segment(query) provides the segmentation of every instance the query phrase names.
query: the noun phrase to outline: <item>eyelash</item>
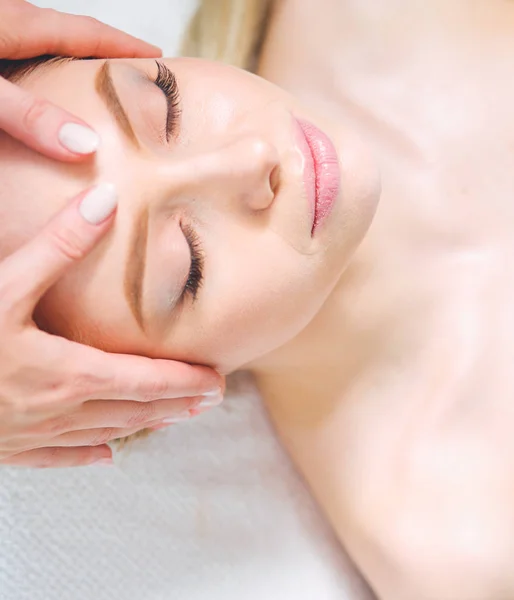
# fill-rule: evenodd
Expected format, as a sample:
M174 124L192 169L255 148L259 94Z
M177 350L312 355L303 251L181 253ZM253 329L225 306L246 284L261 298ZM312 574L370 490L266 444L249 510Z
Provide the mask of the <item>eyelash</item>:
M175 133L181 116L181 103L179 90L177 80L173 73L167 66L156 60L158 71L154 83L160 88L167 98L167 103L168 107L165 134L166 141L169 141L169 137ZM200 240L197 234L189 224L180 223L180 227L189 246L191 258L191 264L188 276L183 292L184 297L187 293L195 301L203 281L204 255L201 246Z
M176 78L172 71L165 65L159 61L155 61L157 65L158 69L157 75L154 82L162 91L166 95L168 109L167 114L165 132L165 138L168 142L171 135L175 135L181 115L181 103L178 85Z
M197 298L198 292L201 287L203 282L204 256L201 246L200 240L197 234L189 224L185 224L181 222L180 227L184 235L189 247L191 256L191 265L187 281L184 287L183 295L189 294L193 301Z

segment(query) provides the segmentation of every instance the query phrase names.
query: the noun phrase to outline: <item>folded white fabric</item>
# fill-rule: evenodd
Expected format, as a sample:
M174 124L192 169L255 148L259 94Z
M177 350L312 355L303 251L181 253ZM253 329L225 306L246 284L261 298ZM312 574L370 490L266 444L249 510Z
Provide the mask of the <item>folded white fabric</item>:
M116 466L53 471L0 470L0 600L242 600L368 600L369 596L276 439L254 389L248 384L218 409L140 440L116 455Z

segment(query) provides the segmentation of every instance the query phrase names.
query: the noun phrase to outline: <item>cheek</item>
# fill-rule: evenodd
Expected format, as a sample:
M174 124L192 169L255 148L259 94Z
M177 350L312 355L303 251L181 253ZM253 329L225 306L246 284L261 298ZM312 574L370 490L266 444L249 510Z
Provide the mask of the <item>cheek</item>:
M237 248L237 254L229 248L219 248L215 260L211 252L210 271L217 274L207 278L201 301L174 332L171 341L174 347L184 349L187 359L212 365L224 372L230 372L278 348L293 338L310 322L325 300L333 285L334 276L324 269L319 258L300 255L284 243L267 235L266 240L254 239L247 231L247 242L234 243L230 248Z
M181 132L185 139L207 139L206 132L211 136L225 136L230 127L237 125L255 127L256 117L263 116L264 120L271 104L278 103L284 107L291 105L291 97L282 90L261 78L239 69L216 63L186 58L170 60L170 68L176 72L180 83L183 103L186 108L182 114Z
M267 287L265 279L253 282L255 287L246 289L236 301L232 300L218 316L218 323L212 325L211 332L219 331L218 344L215 337L211 351L217 351L217 360L224 371L232 371L259 358L281 346L296 336L311 321L319 306L319 294L305 289L303 276L292 277L290 272L285 274L281 287L276 285L271 289Z
M35 236L58 210L62 208L77 192L77 181L81 182L86 169L82 166L69 165L48 159L6 136L0 132L0 254L4 256Z

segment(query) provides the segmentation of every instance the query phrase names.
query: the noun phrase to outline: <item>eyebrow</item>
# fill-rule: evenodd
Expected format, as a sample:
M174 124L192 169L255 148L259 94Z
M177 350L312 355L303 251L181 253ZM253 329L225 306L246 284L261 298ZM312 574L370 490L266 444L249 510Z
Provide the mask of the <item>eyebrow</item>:
M126 112L121 102L113 82L110 65L110 61L105 61L98 71L95 78L95 89L104 102L109 111L125 136L136 149L140 149L140 145Z
M143 305L143 287L146 263L149 222L149 209L145 206L135 218L130 238L129 252L125 267L124 290L127 301L137 323L144 332L145 328ZM98 71L95 80L95 88L118 125L124 134L138 151L141 147L114 85L110 68L110 61L105 61ZM173 304L174 308L180 299L178 298Z
M143 299L143 287L146 259L148 232L148 209L144 208L135 219L131 235L130 247L125 269L124 290L127 302L140 328L144 331ZM141 148L126 112L123 107L113 82L110 66L110 61L105 61L98 71L95 78L95 89L125 136L136 149Z
M130 308L139 326L144 332L143 301L143 284L145 271L147 247L149 222L149 212L148 207L144 207L136 217L132 231L130 244L130 248L125 270L124 287L125 295Z

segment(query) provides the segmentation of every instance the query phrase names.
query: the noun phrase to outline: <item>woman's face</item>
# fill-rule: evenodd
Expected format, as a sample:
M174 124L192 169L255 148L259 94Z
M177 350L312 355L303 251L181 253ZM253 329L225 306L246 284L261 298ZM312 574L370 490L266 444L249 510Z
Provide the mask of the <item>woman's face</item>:
M82 164L61 164L48 160L5 138L1 143L0 214L5 228L4 245L21 243L82 188L100 182L113 182L119 191L119 207L114 228L102 244L47 294L41 308L53 331L113 351L131 352L208 364L225 373L251 363L295 337L319 311L370 224L378 198L378 177L365 151L350 134L308 112L286 93L254 75L222 65L193 59L165 59L160 66L151 60L81 61L42 66L21 82L23 86L79 115L99 133L103 142L97 155ZM311 121L328 134L337 149L341 176L338 197L328 217L313 231L313 211L304 174L306 159L297 119Z

